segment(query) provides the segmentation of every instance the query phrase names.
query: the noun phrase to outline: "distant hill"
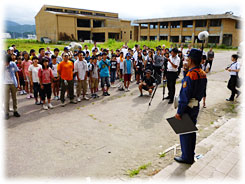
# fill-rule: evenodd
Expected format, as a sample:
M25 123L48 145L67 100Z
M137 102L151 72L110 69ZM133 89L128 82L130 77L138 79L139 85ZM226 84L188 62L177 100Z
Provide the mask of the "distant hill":
M9 20L5 21L5 31L3 32L10 33L12 38L17 38L22 37L26 38L27 36L27 34L36 34L35 25L24 24L24 25L19 24L13 21L7 21Z

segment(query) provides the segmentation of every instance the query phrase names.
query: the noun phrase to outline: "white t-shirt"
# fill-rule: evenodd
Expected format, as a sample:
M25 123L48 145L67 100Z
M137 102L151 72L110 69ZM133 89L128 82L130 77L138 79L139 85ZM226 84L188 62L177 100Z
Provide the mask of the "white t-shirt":
M85 78L86 73L88 70L88 65L86 60L81 61L77 60L76 62L75 60L74 68L74 72L78 72L78 77L79 75L80 80L84 80Z
M117 63L119 63L120 66L120 69L123 69L124 66L123 66L123 61L121 62L120 57L117 58ZM124 59L123 60L124 60Z
M232 70L236 70L240 69L240 63L236 62L233 62L229 68ZM230 75L237 75L237 72L232 71L231 70Z
M201 64L202 71L203 69L206 73L206 70L210 68L210 63L207 63L206 67L205 68L205 64Z
M92 78L94 78L98 79L98 65L96 64L94 64L94 67L92 71Z
M86 51L88 51L89 53L90 56L90 51L89 49L86 50L85 48L83 51L86 55Z
M123 56L125 59L126 54L128 53L128 49L124 48L123 49L122 47L121 52L123 52Z
M174 68L170 62L168 60L167 67L167 71L176 72L178 71L178 68L180 63L180 59L177 55L174 57L170 56L169 58L174 65L177 65L177 68Z
M53 76L56 77L58 77L57 66L58 68L58 63L54 64L52 64L52 68L51 68Z
M29 66L28 71L31 72L32 72L32 81L36 83L37 81L39 84L38 70L43 68L42 67L39 63L36 68L33 64Z

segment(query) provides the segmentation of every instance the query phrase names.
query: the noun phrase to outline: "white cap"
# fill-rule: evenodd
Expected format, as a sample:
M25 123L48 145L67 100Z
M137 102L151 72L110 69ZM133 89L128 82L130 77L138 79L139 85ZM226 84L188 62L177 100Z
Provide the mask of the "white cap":
M14 50L14 48L13 47L9 47L9 50Z

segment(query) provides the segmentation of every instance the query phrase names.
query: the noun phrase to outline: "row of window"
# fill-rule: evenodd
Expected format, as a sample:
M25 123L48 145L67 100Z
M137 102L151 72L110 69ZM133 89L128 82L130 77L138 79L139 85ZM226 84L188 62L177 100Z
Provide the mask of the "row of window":
M46 11L61 12L76 14L88 15L101 16L106 16L106 14L100 13L95 13L83 11L74 10L70 10L66 9L63 11L63 9L55 8L46 8Z
M222 43L226 45L231 45L232 43L232 35L228 34L224 34ZM220 36L209 36L208 41L208 43L219 44L220 38ZM192 36L182 36L181 39L181 43L191 43L192 39ZM179 43L179 36L170 36L170 42L177 43ZM194 43L202 43L198 38L198 36L195 36L194 39ZM168 36L161 36L160 35L159 40L168 40ZM152 41L157 40L157 36L151 36L148 38ZM147 36L141 36L141 40L147 40Z
M210 20L210 27L220 27L222 22L221 19L214 19ZM206 27L207 25L207 20L196 20L195 27ZM193 21L182 21L182 27L187 28L192 28L193 26ZM180 28L180 21L173 21L171 22L170 23L170 28ZM159 26L161 30L162 29L167 29L169 27L168 22L160 22ZM158 23L150 23L150 29L157 29L158 27ZM236 23L235 28L239 29L241 28L241 24L240 21L236 21ZM141 29L146 29L148 28L148 24L141 24Z
M86 27L90 28L91 27L91 23L90 19L77 19L77 27ZM105 25L104 26L104 21L100 20L93 20L93 26L94 28L99 27L104 27Z

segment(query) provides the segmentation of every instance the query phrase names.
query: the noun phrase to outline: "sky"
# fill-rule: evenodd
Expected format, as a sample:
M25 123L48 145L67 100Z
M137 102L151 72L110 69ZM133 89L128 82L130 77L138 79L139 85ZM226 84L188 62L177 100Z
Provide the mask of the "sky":
M123 0L59 0L4 0L3 9L4 20L14 21L20 24L35 24L35 16L44 4L77 8L104 11L119 13L119 18L124 19L134 20L138 19L159 18L167 17L186 16L190 16L210 14L220 14L224 13L228 11L233 11L234 15L241 16L243 7L242 1L236 0L232 0L227 1L223 0L207 0L203 1L197 0L173 0L175 1L167 0Z

